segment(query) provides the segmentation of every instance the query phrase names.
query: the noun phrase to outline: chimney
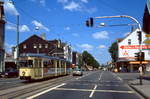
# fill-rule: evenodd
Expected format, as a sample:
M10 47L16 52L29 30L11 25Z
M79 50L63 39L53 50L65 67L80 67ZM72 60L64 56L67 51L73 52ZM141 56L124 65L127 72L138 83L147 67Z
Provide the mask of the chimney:
M44 34L43 32L40 36L41 38L45 40L46 38L45 32Z

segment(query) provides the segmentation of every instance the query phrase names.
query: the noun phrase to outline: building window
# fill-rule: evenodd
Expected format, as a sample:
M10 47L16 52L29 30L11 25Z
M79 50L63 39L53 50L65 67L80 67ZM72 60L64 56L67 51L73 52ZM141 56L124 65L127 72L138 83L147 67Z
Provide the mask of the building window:
M23 45L23 49L26 49L28 47L25 45Z
M39 48L42 48L42 44L39 44Z
M45 44L45 48L48 48L48 44Z
M131 39L128 39L128 45L131 45Z
M37 48L37 46L35 45L32 47Z

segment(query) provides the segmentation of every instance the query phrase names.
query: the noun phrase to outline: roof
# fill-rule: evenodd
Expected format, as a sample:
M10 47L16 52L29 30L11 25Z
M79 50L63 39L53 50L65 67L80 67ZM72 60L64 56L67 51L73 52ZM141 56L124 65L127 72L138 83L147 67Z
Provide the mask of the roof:
M61 60L66 61L65 59L62 59L58 57L48 56L44 54L38 54L30 53L26 53L28 54L23 54L19 57L33 57L44 58L57 60Z
M147 4L146 2L148 10L149 14L150 12L150 0L147 0Z
M27 39L25 40L21 43L20 44L20 45L26 42L31 39L36 38L46 42L47 44L48 42L48 41L43 39L43 38L40 37L34 34L35 35L33 35Z

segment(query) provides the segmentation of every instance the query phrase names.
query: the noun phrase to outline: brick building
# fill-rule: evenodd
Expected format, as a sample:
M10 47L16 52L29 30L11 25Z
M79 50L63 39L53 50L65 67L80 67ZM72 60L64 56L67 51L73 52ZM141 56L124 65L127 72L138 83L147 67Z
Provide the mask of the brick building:
M66 60L71 62L71 47L66 43L62 43L61 40L46 40L39 36L35 35L34 35L30 37L21 43L19 45L19 54L20 56L26 54L30 53L35 54L42 54L50 56L55 56L63 59L67 59ZM14 58L16 58L16 48L12 49L14 50Z

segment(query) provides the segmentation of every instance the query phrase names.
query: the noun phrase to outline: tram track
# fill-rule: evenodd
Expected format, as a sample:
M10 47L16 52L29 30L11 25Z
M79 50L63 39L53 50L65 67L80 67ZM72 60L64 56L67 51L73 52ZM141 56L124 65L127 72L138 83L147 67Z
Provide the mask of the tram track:
M44 81L36 82L34 84L34 82L30 84L21 86L8 89L2 90L0 92L0 99L25 99L25 96L26 98L29 94L29 96L37 93L48 88L50 88L58 84L63 83L69 82L75 80L77 79L75 78L81 78L79 77L74 77L71 75L66 76L58 77L56 78ZM93 73L85 73L85 76L91 74Z
M28 93L36 91L41 89L46 88L58 83L62 82L71 81L73 79L72 76L68 75L70 76L66 76L58 78L45 81L35 83L31 84L33 83L27 85L16 87L9 89L1 90L0 93L0 99L10 99L15 98Z

